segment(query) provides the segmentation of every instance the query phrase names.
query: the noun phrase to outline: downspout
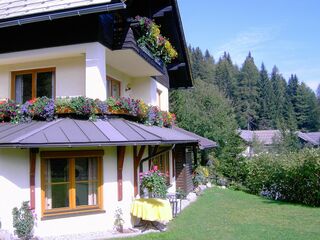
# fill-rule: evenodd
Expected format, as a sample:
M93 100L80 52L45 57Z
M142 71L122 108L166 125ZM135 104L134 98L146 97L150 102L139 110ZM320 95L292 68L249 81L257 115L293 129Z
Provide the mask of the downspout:
M30 168L29 175L30 195L30 207L31 209L35 209L35 183L36 165L36 155L39 151L39 149L35 148L31 148L29 151L29 170Z
M10 27L15 26L19 26L30 23L33 23L45 21L50 21L67 17L78 16L86 15L89 14L107 12L125 9L126 8L126 4L125 3L121 1L121 2L111 4L107 4L96 6L89 7L78 9L60 12L31 17L26 17L8 21L0 22L0 28Z

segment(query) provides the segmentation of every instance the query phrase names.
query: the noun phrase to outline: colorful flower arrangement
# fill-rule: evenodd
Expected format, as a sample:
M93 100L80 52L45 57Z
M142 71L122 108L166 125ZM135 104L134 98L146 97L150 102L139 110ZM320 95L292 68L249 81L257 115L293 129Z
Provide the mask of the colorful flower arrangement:
M160 30L160 26L150 19L146 17L135 16L135 20L138 21L139 25L142 35L137 41L139 45L143 47L147 47L151 52L152 55L161 59L165 64L171 63L172 60L178 57L178 54L174 47L173 47L168 39L161 35Z
M150 197L165 198L167 193L167 179L166 181L167 176L159 171L157 166L154 166L152 170L142 173L140 173L140 185L141 189L147 189Z
M169 112L160 111L158 107L153 106L149 106L140 100L122 97L118 98L111 97L104 101L97 99L96 100L79 96L81 97L63 98L58 98L55 100L44 97L33 99L23 104L16 104L13 100L0 101L0 122L10 122L15 123L26 122L34 120L50 121L57 118L66 116L70 117L94 120L100 117L105 117L111 114L119 114L133 118L137 121L149 125L154 125L162 127L171 127L175 122L175 115Z

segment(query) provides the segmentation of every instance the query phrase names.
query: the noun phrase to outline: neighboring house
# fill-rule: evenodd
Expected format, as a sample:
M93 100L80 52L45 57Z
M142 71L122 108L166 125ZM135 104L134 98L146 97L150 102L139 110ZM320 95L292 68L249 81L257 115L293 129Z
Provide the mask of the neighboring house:
M240 130L239 134L242 139L246 142L246 149L243 153L244 156L251 157L255 154L261 152L267 152L271 150L274 144L274 143L278 142L281 138L281 132L278 130L259 130L255 131L247 130Z
M298 136L303 146L315 147L319 147L320 145L320 132L310 132L308 133L298 132Z
M126 1L106 0L14 0L2 0L0 6L0 99L9 98L21 103L39 96L46 96L50 98L80 96L103 100L111 96L120 96L141 99L148 104L156 105L163 110L168 111L168 89L173 88L187 88L192 86L192 80L186 45L176 0L130 0ZM13 231L11 210L27 199L38 217L35 234L42 237L53 235L58 235L104 231L113 228L115 210L119 207L123 209L126 226L131 226L130 206L132 201L139 193L139 172L148 170L151 164L157 164L163 172L168 174L172 193L179 187L188 192L192 190L191 167L190 161L192 153L199 143L201 148L214 147L213 143L193 134L173 128L164 128L139 124L122 118L111 117L105 120L90 121L65 118L48 122L34 121L22 124L0 123L0 219L2 228ZM161 27L162 32L177 50L178 58L166 66L137 45L134 24L129 20L138 15L154 19Z

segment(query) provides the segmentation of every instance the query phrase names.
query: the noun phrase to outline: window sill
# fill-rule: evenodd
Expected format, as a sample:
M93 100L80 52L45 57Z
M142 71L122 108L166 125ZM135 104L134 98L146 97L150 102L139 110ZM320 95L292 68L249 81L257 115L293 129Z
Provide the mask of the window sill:
M91 215L96 214L102 214L106 212L105 210L99 209L91 209L85 210L81 209L83 210L72 210L60 212L45 213L41 219L42 220L46 220L63 218L79 216Z

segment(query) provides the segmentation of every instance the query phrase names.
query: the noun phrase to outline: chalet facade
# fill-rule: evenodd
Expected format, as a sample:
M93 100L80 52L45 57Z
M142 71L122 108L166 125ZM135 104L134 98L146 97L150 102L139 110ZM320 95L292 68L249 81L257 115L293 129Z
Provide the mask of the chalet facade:
M258 153L265 152L269 152L273 150L274 145L280 141L281 141L281 132L278 130L258 130L254 131L248 130L241 130L239 133L240 136L246 144L246 148L244 152L242 154L247 157L251 157Z
M320 132L310 132L306 133L298 131L297 135L299 138L300 142L302 145L303 146L309 147L313 147L315 148L320 146Z
M192 86L192 80L182 25L176 0L130 0L126 1L112 0L52 1L24 0L18 1L4 0L0 4L0 99L11 99L20 104L37 97L60 98L83 96L88 98L105 100L109 97L124 97L143 100L147 105L154 105L164 111L169 111L168 92L170 88L187 88ZM125 225L131 226L130 206L133 199L139 195L139 172L148 170L152 164L158 164L164 173L168 174L170 185L170 191L175 193L177 186L188 192L192 190L191 173L192 153L202 140L202 148L215 146L210 141L177 129L154 126L148 126L115 116L93 121L69 118L55 119L51 121L32 121L14 124L8 122L0 124L0 219L2 228L13 232L11 208L21 205L22 201L30 201L30 205L38 216L35 234L41 237L70 234L105 231L113 227L115 209L120 206L124 213ZM147 47L141 47L137 42L140 33L137 26L136 15L153 19L161 28L161 33L168 38L178 53L177 57L166 64L150 53Z

